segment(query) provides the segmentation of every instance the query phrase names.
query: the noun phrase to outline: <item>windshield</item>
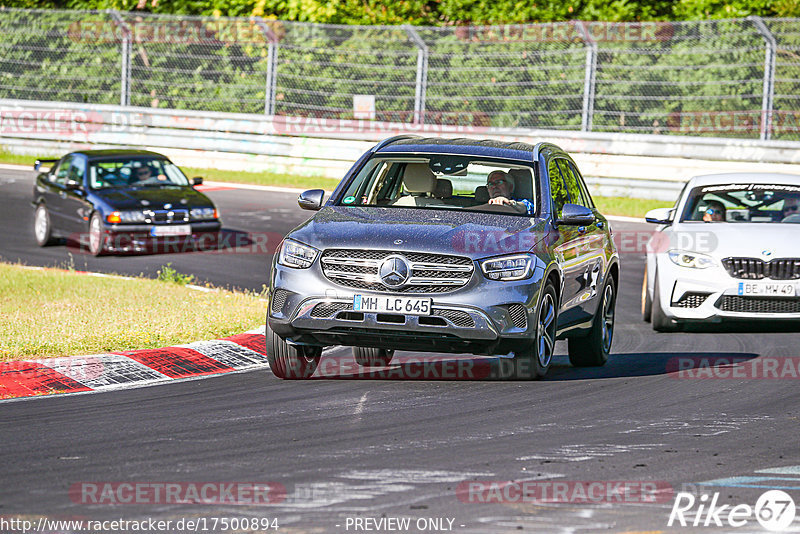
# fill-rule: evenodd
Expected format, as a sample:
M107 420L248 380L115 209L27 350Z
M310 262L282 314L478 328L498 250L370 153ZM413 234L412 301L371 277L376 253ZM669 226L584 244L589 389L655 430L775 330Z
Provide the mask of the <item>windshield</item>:
M167 160L162 159L137 157L137 158L116 159L107 161L97 161L91 162L89 170L89 184L91 189L142 187L189 186L189 181L177 166Z
M696 188L692 190L681 220L686 221L738 223L744 222L757 223L800 223L800 185L780 184L745 184L714 185Z
M535 198L532 167L521 164L491 161L468 156L439 155L419 156L409 157L396 156L388 157L375 157L369 160L340 198L338 205L351 206L378 206L383 207L488 211L529 216L535 214Z

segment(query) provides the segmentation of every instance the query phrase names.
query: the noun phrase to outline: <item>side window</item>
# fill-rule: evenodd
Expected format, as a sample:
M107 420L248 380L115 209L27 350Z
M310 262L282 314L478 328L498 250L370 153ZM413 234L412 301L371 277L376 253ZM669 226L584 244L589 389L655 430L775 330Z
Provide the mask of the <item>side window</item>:
M557 159L551 159L548 165L548 174L550 182L550 186L554 207L556 217L560 217L561 215L564 204L569 203L569 196L559 169L557 163Z
M71 162L69 168L67 172L67 179L77 181L82 184L85 171L85 160L80 157L72 157Z
M558 159L558 165L562 172L570 203L586 207L588 204L579 185L579 180L576 174L574 174L568 162L563 159Z
M582 176L576 166L571 162L567 162L568 166L571 172L576 178L583 196L585 202L584 206L591 208L595 208L594 203L589 193L588 188Z
M76 159L75 156L67 156L62 160L57 169L55 173L55 178L53 182L59 185L64 185L67 178L70 167L73 161Z

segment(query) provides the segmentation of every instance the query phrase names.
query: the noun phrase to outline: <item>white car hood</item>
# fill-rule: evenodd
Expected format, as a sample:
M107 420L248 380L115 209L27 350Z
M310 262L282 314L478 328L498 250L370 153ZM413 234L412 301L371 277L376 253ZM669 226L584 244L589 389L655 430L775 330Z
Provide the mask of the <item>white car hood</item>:
M800 224L782 223L691 223L674 225L664 231L670 238L670 248L706 253L717 258L734 257L745 257L760 258L766 261L779 258L800 258Z

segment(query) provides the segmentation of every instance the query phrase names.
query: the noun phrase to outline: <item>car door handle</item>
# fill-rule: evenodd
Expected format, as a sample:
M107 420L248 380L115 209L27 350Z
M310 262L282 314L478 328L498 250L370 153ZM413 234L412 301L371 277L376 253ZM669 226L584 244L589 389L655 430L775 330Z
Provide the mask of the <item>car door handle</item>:
M578 227L578 233L580 234L584 234L586 232L586 228L585 226L582 226Z

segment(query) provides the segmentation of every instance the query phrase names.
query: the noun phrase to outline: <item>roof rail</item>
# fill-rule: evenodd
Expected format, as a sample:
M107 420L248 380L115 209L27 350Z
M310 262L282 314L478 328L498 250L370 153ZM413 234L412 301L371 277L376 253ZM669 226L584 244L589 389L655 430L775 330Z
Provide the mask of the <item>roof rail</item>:
M422 136L414 134L400 134L402 135L397 135L384 140L378 143L372 150L374 152L384 147L393 142L406 139L422 139Z

